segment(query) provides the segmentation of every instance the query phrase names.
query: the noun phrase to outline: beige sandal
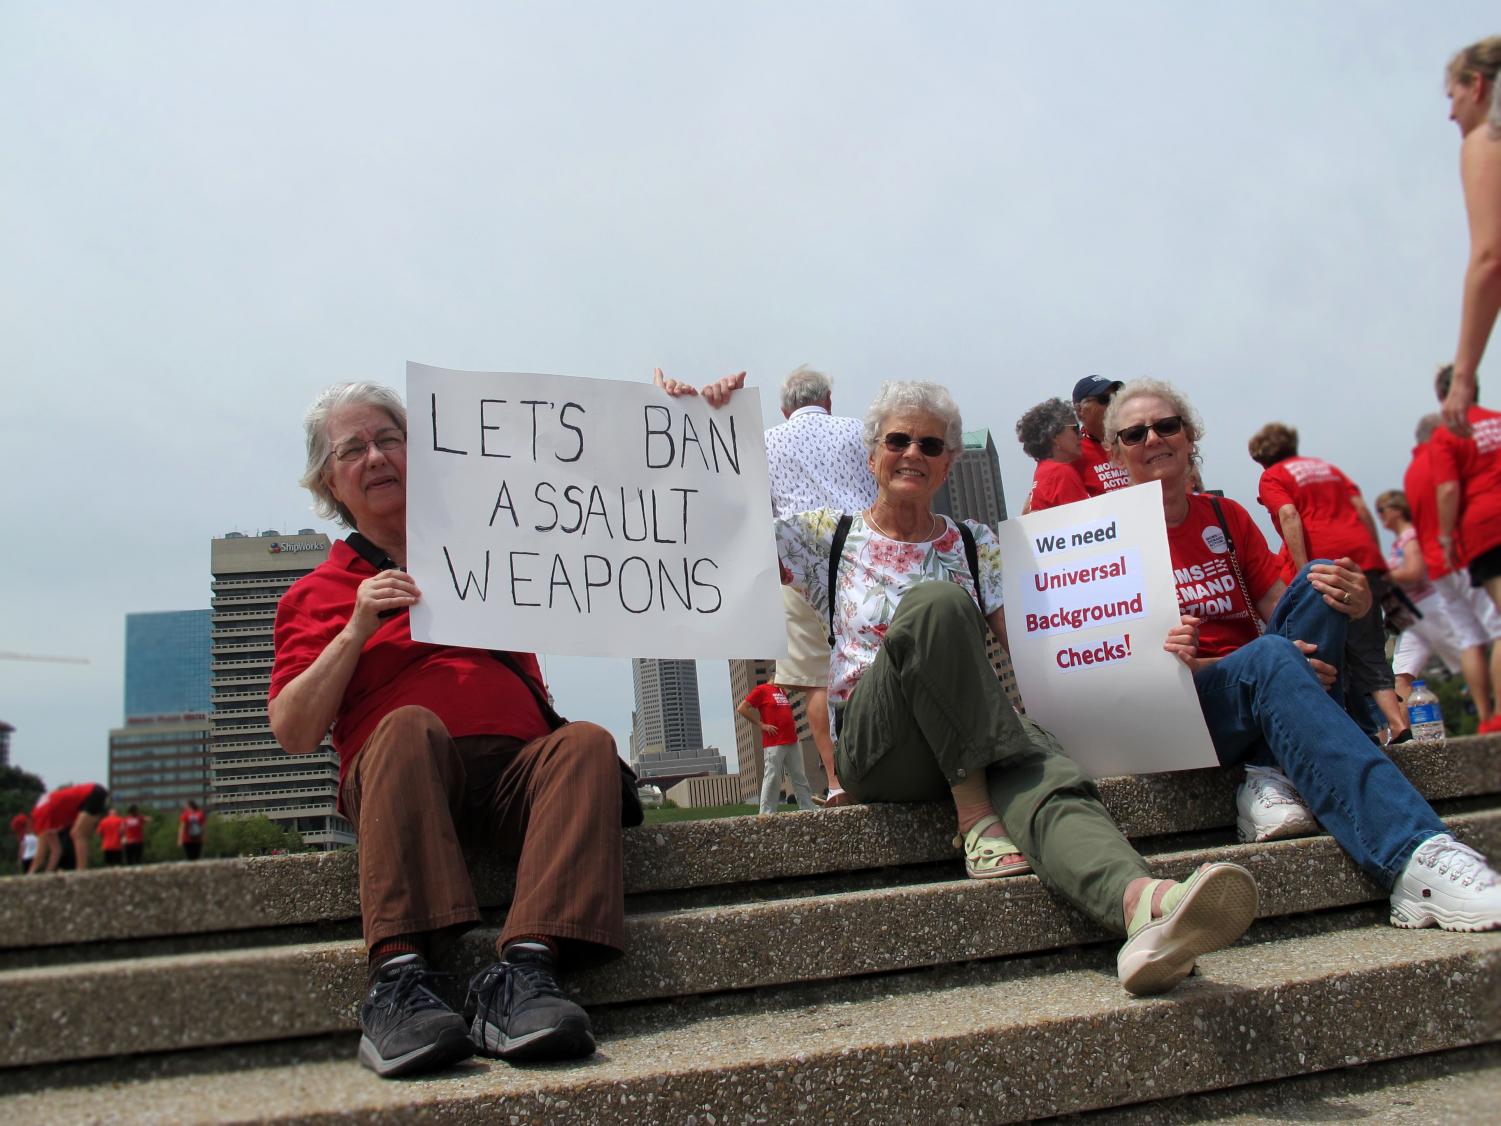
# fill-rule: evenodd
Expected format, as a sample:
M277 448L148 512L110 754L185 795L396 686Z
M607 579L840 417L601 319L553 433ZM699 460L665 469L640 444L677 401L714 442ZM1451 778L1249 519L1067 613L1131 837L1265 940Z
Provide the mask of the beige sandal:
M1183 882L1153 880L1145 886L1127 927L1128 938L1118 955L1118 976L1126 991L1137 996L1159 994L1170 990L1193 971L1197 958L1235 943L1255 919L1258 907L1258 893L1253 877L1244 867L1224 862L1204 865ZM1151 917L1154 893L1163 882L1172 884L1163 897L1160 917Z
M965 834L954 838L953 845L963 849L967 876L976 879L995 878L1025 873L1031 870L1031 864L1024 858L1002 864L1003 857L1020 855L1020 850L1006 835L986 837L982 835L987 828L1000 823L1001 819L992 813L982 818Z

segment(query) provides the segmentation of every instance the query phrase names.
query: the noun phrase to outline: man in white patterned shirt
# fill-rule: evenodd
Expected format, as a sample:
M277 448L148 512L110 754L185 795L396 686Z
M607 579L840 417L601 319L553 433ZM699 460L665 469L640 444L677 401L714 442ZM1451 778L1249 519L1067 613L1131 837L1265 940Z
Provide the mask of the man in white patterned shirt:
M862 438L861 420L831 415L831 379L805 365L788 374L781 387L781 408L786 421L765 431L765 440L774 518L829 507L854 514L861 512L875 502L876 486ZM776 664L775 683L784 689L802 691L814 739L829 781L829 805L845 804L835 769L827 706L829 663L828 624L792 587L782 586L787 621L789 658Z

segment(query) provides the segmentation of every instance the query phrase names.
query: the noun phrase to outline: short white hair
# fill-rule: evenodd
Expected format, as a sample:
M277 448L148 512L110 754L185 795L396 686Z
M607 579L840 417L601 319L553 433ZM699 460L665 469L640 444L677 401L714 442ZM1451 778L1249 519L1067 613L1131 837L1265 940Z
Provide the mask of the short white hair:
M389 387L372 382L362 381L331 386L319 394L304 416L307 457L304 473L299 483L313 494L313 510L319 517L336 521L346 527L355 528L355 518L348 508L336 500L328 486L325 472L332 450L327 428L330 416L339 408L354 405L369 405L384 410L404 435L407 431L407 411L399 394Z
M781 410L789 414L805 406L821 404L830 399L832 382L828 376L803 364L789 374L782 383L780 393Z
M1117 447L1118 423L1119 415L1126 404L1135 398L1156 397L1167 403L1182 418L1188 439L1197 444L1204 434L1202 419L1183 393L1171 384L1161 380L1142 378L1126 382L1116 393L1106 412L1103 423L1105 447Z
M923 381L888 381L883 383L876 397L866 411L863 428L863 441L868 453L873 453L882 439L885 420L893 413L903 410L915 410L930 414L942 420L945 428L945 446L957 454L962 448L963 437L962 422L959 408L946 388L936 383Z

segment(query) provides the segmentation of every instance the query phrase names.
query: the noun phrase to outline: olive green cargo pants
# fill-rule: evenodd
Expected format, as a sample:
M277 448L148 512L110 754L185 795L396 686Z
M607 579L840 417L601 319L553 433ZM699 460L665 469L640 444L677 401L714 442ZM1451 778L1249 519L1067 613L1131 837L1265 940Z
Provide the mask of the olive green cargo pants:
M1115 933L1124 934L1122 899L1129 881L1152 874L1104 810L1093 782L1066 756L1053 736L1015 712L985 654L987 625L967 592L949 581L918 584L902 598L879 654L841 710L836 764L842 785L861 803L951 799L950 788L982 769L994 810L1045 886Z

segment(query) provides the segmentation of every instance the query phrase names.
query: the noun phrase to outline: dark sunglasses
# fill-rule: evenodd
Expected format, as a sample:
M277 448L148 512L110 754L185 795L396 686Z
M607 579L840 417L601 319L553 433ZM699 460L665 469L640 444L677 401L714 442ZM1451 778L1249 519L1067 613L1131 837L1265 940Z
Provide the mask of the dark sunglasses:
M922 455L932 458L942 455L947 447L944 439L930 436L918 438L904 432L890 432L883 437L883 443L887 450L898 453L904 451L915 442Z
M1161 438L1166 438L1181 432L1183 428L1183 420L1181 416L1169 416L1147 424L1140 424L1117 431L1117 438L1123 445L1132 446L1140 444L1145 438L1149 429Z

